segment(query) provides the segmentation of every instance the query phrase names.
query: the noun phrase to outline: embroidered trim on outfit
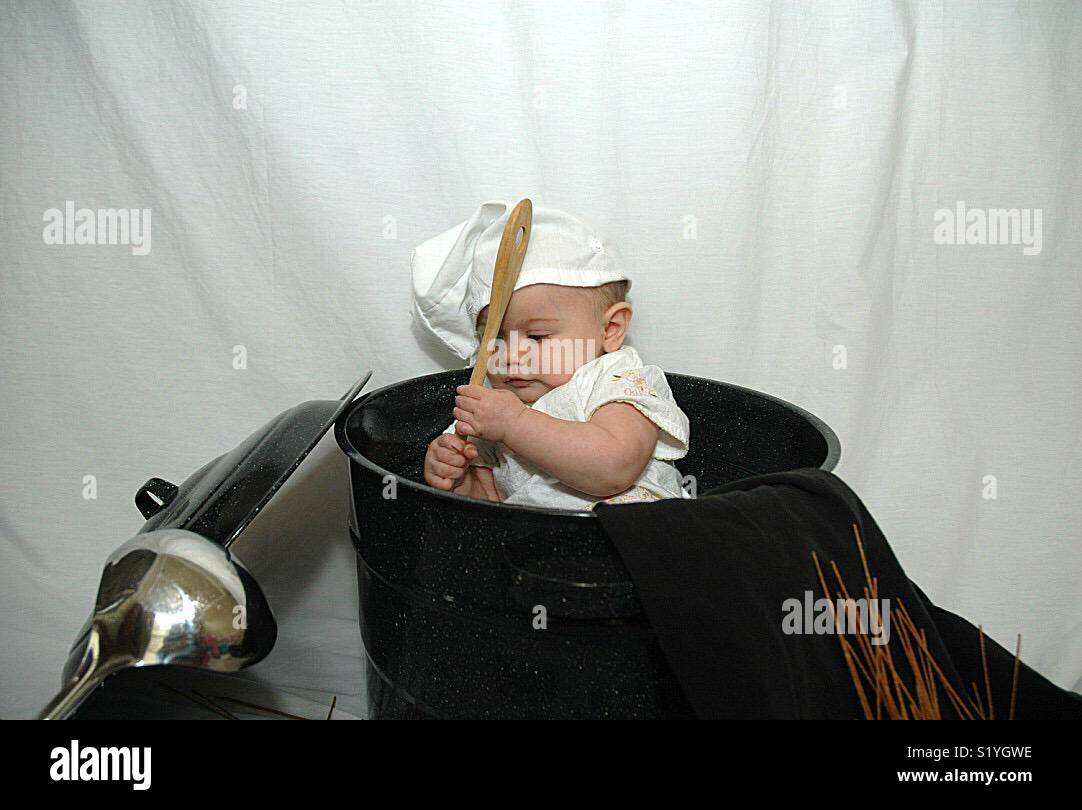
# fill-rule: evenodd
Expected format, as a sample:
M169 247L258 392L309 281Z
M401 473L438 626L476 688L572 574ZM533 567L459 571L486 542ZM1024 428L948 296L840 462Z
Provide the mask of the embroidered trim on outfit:
M632 369L621 373L613 374L610 381L613 382L623 379L630 383L624 387L623 392L628 395L648 395L656 397L659 396L654 389L650 387L642 372L636 369Z
M659 496L641 485L638 485L625 492L603 500L604 503L615 504L660 500Z

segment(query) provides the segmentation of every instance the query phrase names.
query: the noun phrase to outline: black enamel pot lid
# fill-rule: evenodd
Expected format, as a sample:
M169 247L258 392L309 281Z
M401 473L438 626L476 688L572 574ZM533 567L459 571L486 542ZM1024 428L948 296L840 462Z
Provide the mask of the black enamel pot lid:
M147 520L141 532L170 528L178 528L195 532L227 548L247 527L323 437L339 416L353 401L372 375L370 370L338 400L311 400L284 411L251 435L233 450L216 458L191 475L179 486L160 478L150 478L135 494L136 506Z

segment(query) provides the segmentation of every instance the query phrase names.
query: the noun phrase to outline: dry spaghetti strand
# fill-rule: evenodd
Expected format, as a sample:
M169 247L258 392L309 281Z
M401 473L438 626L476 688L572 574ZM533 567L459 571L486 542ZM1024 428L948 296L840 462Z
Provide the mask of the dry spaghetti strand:
M975 681L971 683L974 698L962 698L931 653L925 630L917 627L901 599L895 599L899 616L895 624L898 642L912 675L913 686L909 688L892 655L889 643L872 645L858 611L851 611L849 591L836 564L832 560L830 566L838 585L837 597L845 600L847 614L856 613L857 637L855 646L843 637L841 623L816 552L812 555L818 578L829 605L842 652L866 719L882 719L884 712L889 719L942 719L938 688L940 684L956 714L963 719L994 719L994 709L983 627L978 628L984 687L983 696ZM869 605L868 614L872 626L884 627L879 611L879 578L872 577L858 526L854 521L852 528L859 553L866 584L861 590ZM1021 635L1017 641L1012 683L1009 718L1014 720L1020 664ZM864 684L874 691L874 713Z

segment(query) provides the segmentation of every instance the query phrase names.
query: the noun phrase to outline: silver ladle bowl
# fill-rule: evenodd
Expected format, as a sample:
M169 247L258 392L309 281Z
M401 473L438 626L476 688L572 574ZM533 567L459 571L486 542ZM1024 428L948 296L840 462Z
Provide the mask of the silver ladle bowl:
M233 672L262 660L272 649L278 633L274 617L256 581L230 552L200 535L180 529L166 529L137 535L112 553L105 564L94 610L72 648L62 675L63 688L39 715L40 719L64 719L70 716L107 677L125 668L159 665L175 665L219 672Z

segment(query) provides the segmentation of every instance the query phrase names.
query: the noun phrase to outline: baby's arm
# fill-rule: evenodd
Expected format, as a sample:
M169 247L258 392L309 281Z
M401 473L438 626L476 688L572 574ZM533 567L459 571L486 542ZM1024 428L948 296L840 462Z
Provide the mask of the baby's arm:
M504 444L511 451L545 470L566 485L591 495L606 498L624 491L636 481L651 458L657 442L659 428L632 405L624 402L610 402L597 409L587 423L560 419L528 407L509 391L489 389L478 385L458 385L453 414L456 420L456 433L462 437L473 436Z
M632 405L624 402L611 402L597 409L588 422L563 420L526 407L512 422L502 441L513 452L539 466L567 485L597 497L607 498L627 490L639 477L652 457L658 438L658 427Z

